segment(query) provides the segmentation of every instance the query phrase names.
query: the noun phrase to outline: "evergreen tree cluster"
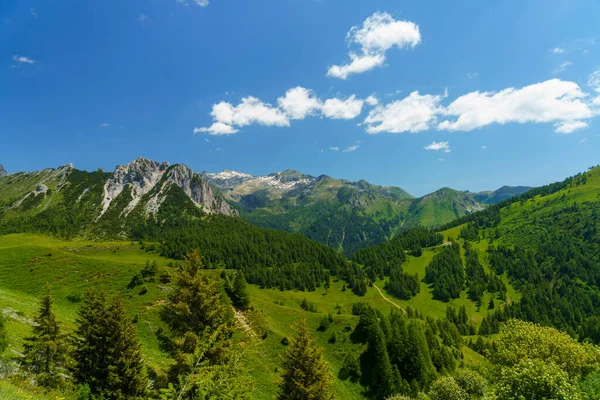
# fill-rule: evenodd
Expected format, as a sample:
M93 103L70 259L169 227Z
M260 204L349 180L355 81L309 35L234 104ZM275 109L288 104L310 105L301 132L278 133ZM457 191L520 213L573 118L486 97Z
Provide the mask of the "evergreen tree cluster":
M447 302L451 299L459 298L465 282L465 273L463 264L460 253L460 246L455 242L451 242L450 244L441 248L439 252L434 255L432 260L426 268L425 282L433 286L432 294L434 299Z
M363 303L357 303L353 308L353 313L360 315L359 322L352 335L355 341L366 344L366 349L359 355L351 353L346 354L339 378L358 380L369 389L370 396L375 399L382 399L395 393L414 394L423 389L428 388L439 374L449 373L455 369L460 354L461 338L454 324L446 320L422 319L419 315L412 312L408 314L398 311L392 311L389 317Z

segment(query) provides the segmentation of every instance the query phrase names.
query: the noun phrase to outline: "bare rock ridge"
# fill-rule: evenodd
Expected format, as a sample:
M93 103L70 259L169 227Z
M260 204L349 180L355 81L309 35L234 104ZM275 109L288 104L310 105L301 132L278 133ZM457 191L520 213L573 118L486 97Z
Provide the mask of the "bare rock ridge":
M115 199L126 190L130 192L131 199L122 212L121 216L128 216L144 198L145 204L145 210L148 215L155 214L167 197L168 190L172 184L181 188L193 203L205 212L229 215L237 215L236 211L220 196L211 188L206 180L185 165L179 164L171 166L168 162L158 162L140 157L126 165L118 165L107 181L104 186L104 193L99 217L106 213Z
M0 178L1 178L8 175L7 171L4 169L3 165L0 164Z

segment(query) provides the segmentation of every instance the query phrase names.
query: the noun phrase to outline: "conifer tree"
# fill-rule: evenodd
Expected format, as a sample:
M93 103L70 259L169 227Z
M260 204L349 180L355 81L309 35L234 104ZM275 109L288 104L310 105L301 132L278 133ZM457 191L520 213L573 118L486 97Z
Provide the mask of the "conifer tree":
M78 383L88 384L92 392L108 399L130 399L143 398L146 392L147 380L143 370L143 360L136 330L131 318L124 309L121 297L116 294L107 306L103 293L98 294L92 287L86 294L85 303L81 310L78 322L76 346L74 353L75 365L75 378Z
M107 345L104 340L104 336L103 327L105 327L106 311L105 298L103 293L98 293L92 286L86 293L84 303L79 312L78 325L75 332L75 348L73 354L73 358L75 363L74 370L74 378L79 383L88 384L92 391L97 392L100 388L105 377L105 372L106 367L104 357L106 351Z
M125 311L121 297L117 294L112 299L107 308L105 332L107 341L109 345L105 354L107 369L106 379L102 393L106 398L124 399L141 398L145 395L147 383L141 349L136 328L130 315Z
M239 366L239 355L234 355L230 349L231 343L230 339L234 329L231 308L223 297L219 281L199 271L204 265L199 252L195 251L186 256L174 279L176 287L169 296L167 305L161 310L161 318L167 325L171 335L163 338L167 349L176 362L168 371L169 380L173 388L174 398L195 399L221 398L232 399L245 399L252 395L252 383Z
M247 291L247 287L246 280L242 271L238 271L235 275L234 281L232 287L232 292L231 296L232 300L234 306L241 309L247 309L250 304L250 299L249 295Z
M278 400L327 400L335 398L331 389L332 380L332 376L328 366L323 356L321 349L317 347L315 341L312 337L306 324L306 320L304 318L297 326L297 335L292 339L284 357L282 380L279 386L279 391Z
M53 300L49 287L46 287L41 302L39 313L35 318L35 325L33 329L33 336L26 338L26 342L20 362L24 369L28 372L34 375L38 383L43 386L52 387L58 387L63 382L68 360L68 353L69 349L67 335L62 331L60 323L57 320L52 308Z

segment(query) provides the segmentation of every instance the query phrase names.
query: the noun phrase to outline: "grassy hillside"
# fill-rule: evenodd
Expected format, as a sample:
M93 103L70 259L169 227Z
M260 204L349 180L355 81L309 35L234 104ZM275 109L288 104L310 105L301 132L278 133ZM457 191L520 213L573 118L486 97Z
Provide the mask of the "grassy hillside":
M121 293L131 317L138 316L137 327L145 359L150 367L166 367L169 362L167 356L160 351L155 333L162 325L158 315L161 302L166 298L165 285L155 282L146 282L148 292L142 295L139 288L126 289L133 276L142 269L146 261L156 261L160 269L169 269L167 265L173 261L142 250L138 243L117 241L105 242L79 240L65 241L39 235L14 234L0 236L0 308L6 317L10 343L7 354L16 355L20 353L24 337L31 334L32 320L38 308L38 301L45 284L49 284L54 295L56 312L59 319L69 331L74 328L80 303L73 301L91 285L104 290L109 296L117 292ZM351 305L362 300L386 314L397 307L383 299L375 288L369 288L364 298L354 295L350 289L343 291L344 281L334 281L327 293L320 287L315 292L281 291L274 289L260 289L254 285L249 286L254 311L248 312L246 317L254 333L237 333L237 340L246 342L245 363L256 384L255 399L271 399L275 395L278 369L285 346L281 344L282 339L293 334L292 326L302 318L306 318L336 377L348 349L361 350L363 345L354 343L348 338L359 318L351 314ZM0 392L4 398L46 398L23 382L12 384L1 381ZM357 383L335 379L334 388L340 398L361 399L363 388ZM321 319L330 312L334 318L334 324L325 332L316 331ZM303 299L315 305L315 312L305 312L299 307ZM333 331L337 336L336 344L328 343ZM219 270L207 270L206 273L219 273ZM341 306L338 314L337 304ZM261 337L267 331L266 338Z

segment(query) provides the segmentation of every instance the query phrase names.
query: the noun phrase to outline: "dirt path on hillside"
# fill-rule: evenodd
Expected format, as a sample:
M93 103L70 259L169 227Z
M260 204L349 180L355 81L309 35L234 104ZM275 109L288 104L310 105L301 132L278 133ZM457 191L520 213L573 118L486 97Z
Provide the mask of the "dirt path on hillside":
M379 287L377 285L373 284L374 287L376 288L383 299L396 307L401 310L406 314L406 310L392 301L385 297L383 293Z
M241 311L234 308L233 310L234 312L235 317L237 321L240 326L249 337L254 340L258 337L257 336L253 329L251 327L247 320L245 315Z

